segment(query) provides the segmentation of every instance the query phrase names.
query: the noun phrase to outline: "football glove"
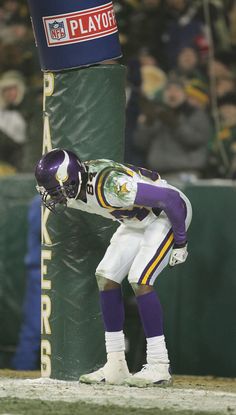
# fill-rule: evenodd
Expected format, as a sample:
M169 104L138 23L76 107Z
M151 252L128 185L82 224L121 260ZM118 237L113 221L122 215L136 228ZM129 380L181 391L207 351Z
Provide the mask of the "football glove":
M188 254L187 247L187 243L183 245L179 245L175 244L173 247L173 248L172 252L170 256L169 263L170 266L174 266L181 263L185 262L187 258Z

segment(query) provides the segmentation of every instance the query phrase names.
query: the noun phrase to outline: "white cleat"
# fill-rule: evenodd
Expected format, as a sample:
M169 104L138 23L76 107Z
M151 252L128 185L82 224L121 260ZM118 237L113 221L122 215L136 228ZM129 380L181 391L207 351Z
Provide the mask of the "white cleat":
M127 385L137 387L160 386L168 386L172 384L172 380L170 372L170 367L168 363L156 363L154 364L145 364L141 370L132 376L126 379L124 383Z
M81 375L79 381L82 383L92 384L97 383L102 383L102 382L110 384L121 384L130 376L126 361L127 360L116 360L110 359L103 367L94 372L87 374Z
M92 384L96 383L105 382L104 365L104 367L101 368L91 373L85 374L80 376L79 381L82 383Z

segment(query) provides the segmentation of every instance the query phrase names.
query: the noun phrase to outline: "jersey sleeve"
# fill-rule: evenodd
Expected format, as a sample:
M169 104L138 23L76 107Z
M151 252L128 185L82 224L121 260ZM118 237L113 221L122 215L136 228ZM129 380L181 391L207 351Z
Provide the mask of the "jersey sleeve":
M137 182L132 172L127 171L127 173L121 171L113 170L112 169L104 180L103 189L104 198L108 206L113 207L129 207L133 205L136 197L137 189Z
M143 206L154 207L160 208L165 212L169 219L172 225L172 229L174 234L175 243L180 245L181 244L186 243L187 239L185 221L187 211L186 205L184 201L177 190L170 187L162 187L154 186L147 184L139 183L135 200L135 204Z

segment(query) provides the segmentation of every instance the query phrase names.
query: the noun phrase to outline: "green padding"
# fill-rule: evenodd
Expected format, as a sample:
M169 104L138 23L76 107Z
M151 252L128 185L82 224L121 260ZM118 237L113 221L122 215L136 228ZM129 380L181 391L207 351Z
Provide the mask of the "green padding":
M2 359L3 354L12 352L18 341L18 336L21 322L22 312L22 304L24 295L26 272L24 264L24 257L26 253L27 231L27 218L29 202L35 193L34 180L32 176L28 175L19 175L4 178L0 178L0 280L0 366L4 366Z
M235 208L236 204L236 193L234 187L199 186L188 186L184 191L191 201L193 206L193 220L189 232L189 256L185 264L164 270L157 280L155 286L161 298L164 310L166 339L168 346L173 373L195 375L236 376L236 361L235 357L236 343L236 264L235 260L236 250L236 240L235 236L236 222ZM140 348L145 349L143 331L137 332L137 328L140 324L133 306L133 317L129 313L129 326L126 331L136 333L136 337L130 338L131 348L129 357L132 369L136 369L141 364L140 349L135 359L135 352L138 337Z
M125 67L118 65L99 65L99 66L76 70L59 74L55 74L55 94L47 99L49 103L47 109L50 119L53 147L66 146L71 149L77 151L84 160L95 158L113 158L117 161L123 161L123 149L125 98Z
M51 334L43 334L43 338L50 341L52 350L51 361L52 366L51 377L61 379L78 379L81 373L87 372L102 364L105 360L104 336L98 301L98 293L94 275L96 267L104 254L110 238L116 227L112 222L92 215L69 209L64 215L56 217L51 214L47 223L47 228L53 244L42 248L52 251L52 261L46 261L48 269L47 278L52 281L52 290L44 290L44 294L51 296L52 312L50 319ZM125 107L125 68L118 65L101 65L96 67L92 67L63 73L55 74L55 83L54 94L46 99L46 111L49 116L53 147L63 147L76 151L82 160L98 158L110 158L121 161L123 156L124 119Z

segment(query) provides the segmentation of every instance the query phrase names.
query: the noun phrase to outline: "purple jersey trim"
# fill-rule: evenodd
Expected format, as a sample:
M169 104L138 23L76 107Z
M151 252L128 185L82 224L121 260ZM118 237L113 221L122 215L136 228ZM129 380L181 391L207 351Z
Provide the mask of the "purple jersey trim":
M136 205L150 207L156 207L161 208L165 212L169 219L172 225L172 229L174 234L174 239L176 244L184 244L187 240L186 229L185 225L186 211L186 205L184 201L176 190L170 188L160 187L142 183L138 183L136 196L134 204Z

